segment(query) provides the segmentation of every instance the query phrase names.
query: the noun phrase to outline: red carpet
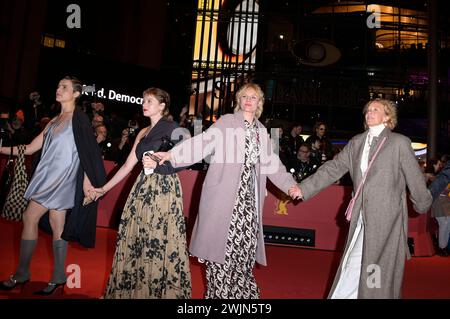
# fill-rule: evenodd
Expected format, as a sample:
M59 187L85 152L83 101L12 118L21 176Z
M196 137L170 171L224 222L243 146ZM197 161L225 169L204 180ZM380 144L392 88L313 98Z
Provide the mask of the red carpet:
M257 267L254 272L261 290L262 298L273 299L325 298L331 285L341 254L336 252L266 245L268 267ZM65 287L64 294L56 294L50 298L74 298L78 299L99 298L102 294L108 278L114 252L116 232L110 229L98 228L97 235L97 244L95 249L85 249L75 244L70 244L66 265L79 264L81 271L81 288L70 288ZM403 297L407 299L414 298L450 298L450 257L430 257L414 258L406 263L405 275L403 289ZM52 259L51 238L44 233L40 233L39 240L31 266L32 282L26 285L22 292L18 287L11 292L0 292L0 299L21 298L34 298L31 292L43 288L51 277ZM6 279L14 270L18 261L18 250L22 223L10 222L0 219L0 279ZM191 257L191 266L193 293L193 298L202 298L204 291L203 266Z

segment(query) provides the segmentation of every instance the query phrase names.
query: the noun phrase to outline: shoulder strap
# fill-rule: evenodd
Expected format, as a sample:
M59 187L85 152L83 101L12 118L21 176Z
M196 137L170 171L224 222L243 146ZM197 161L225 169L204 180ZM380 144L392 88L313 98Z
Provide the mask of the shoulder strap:
M359 185L355 194L353 198L356 199L358 196L361 190L366 178L369 171L371 167L381 148L387 138L385 136L380 143L370 162L369 163L367 168Z

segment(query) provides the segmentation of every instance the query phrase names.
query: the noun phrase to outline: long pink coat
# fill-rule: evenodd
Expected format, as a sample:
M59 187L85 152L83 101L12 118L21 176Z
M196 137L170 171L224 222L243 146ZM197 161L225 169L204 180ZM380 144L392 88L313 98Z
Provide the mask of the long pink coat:
M225 263L225 251L231 218L237 194L244 161L245 149L245 128L243 112L240 111L234 114L228 114L219 118L217 122L205 132L183 142L177 145L171 150L172 156L171 164L175 167L189 166L211 155L210 165L203 185L198 215L194 226L189 249L191 254L200 258L214 262ZM260 136L260 147L261 151L260 162L256 165L257 183L257 190L259 202L258 213L259 227L256 260L259 264L266 265L266 259L264 243L262 214L264 201L266 194L266 181L268 177L279 189L286 193L290 187L296 183L291 174L287 173L285 167L280 161L278 155L274 154L271 141L266 128L257 120Z

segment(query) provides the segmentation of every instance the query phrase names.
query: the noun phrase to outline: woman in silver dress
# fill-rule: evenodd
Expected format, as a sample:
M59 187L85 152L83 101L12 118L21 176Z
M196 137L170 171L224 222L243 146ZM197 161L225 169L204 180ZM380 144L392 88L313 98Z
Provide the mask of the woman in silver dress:
M102 172L102 167L87 168L90 164L82 165L85 160L79 160L87 155L82 153L91 153L93 149L89 146L80 147L79 144L89 145L96 142L92 131L87 134L80 123L88 123L87 117L76 109L76 102L82 94L82 86L80 81L73 77L65 77L59 82L56 93L56 101L61 104L61 113L55 118L51 120L45 128L26 148L25 155L30 155L42 149L39 162L31 179L24 196L29 201L28 206L23 215L23 227L20 246L19 265L14 274L7 280L0 283L0 290L11 290L19 284L27 283L30 278L30 263L38 239L38 226L42 217L49 211L49 221L53 238L54 269L52 277L47 287L35 293L39 295L48 295L52 293L60 286L64 286L66 281L65 262L67 251L67 241L62 238L63 232L67 231L67 226L80 229L86 226L73 225L80 217L80 213L72 208L83 206L76 202L86 198L95 199L94 188L91 181L95 180L95 185L102 181L102 177L98 180L91 172L96 169ZM97 160L102 158L95 151L87 156ZM83 191L81 196L77 196L77 185L81 187L80 182L81 177ZM0 154L7 154L11 149L2 146ZM71 213L71 222L66 221L66 214L69 209ZM68 232L69 240L73 240L74 232ZM14 146L12 154L17 155L18 151ZM76 240L83 243L78 237ZM82 221L89 221L89 218Z

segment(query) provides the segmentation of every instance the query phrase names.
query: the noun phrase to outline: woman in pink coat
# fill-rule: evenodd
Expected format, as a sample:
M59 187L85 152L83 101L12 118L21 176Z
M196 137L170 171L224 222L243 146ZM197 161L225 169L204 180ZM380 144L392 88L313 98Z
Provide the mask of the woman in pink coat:
M222 116L207 131L179 144L168 153L160 153L154 154L161 158L160 165L169 160L174 167L189 166L210 155L210 165L203 185L199 211L192 234L190 245L190 253L202 260L206 260L206 275L207 285L206 298L231 298L244 299L260 297L260 292L252 272L255 262L266 266L263 232L262 212L266 188L267 177L280 189L294 198L300 194L297 184L281 163L278 156L273 152L271 142L265 128L258 119L263 110L264 94L258 85L250 83L240 88L236 95L236 104L235 113Z

